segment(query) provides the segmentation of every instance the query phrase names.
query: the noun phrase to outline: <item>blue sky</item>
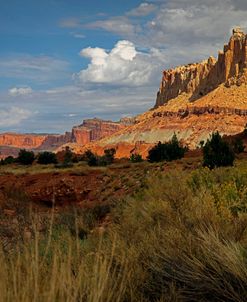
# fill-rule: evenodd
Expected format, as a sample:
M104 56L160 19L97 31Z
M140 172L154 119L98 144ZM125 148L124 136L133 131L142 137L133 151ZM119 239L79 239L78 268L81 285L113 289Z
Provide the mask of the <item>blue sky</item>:
M162 69L207 58L210 55L217 55L217 51L228 38L232 27L239 25L246 28L247 6L244 0L208 0L206 4L201 0L158 0L148 1L126 0L93 0L89 1L79 0L24 0L20 1L14 0L5 1L0 0L0 115L0 131L37 132L60 133L81 122L83 118L96 117L117 120L122 117L135 115L151 108L155 101L155 96L158 89Z

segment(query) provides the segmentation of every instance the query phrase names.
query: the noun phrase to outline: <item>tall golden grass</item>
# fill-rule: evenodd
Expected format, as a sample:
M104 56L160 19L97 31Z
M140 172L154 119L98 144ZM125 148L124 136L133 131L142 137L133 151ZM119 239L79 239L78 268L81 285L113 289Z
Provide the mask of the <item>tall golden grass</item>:
M111 212L111 225L100 235L95 231L89 234L87 238L80 239L78 235L80 226L86 227L83 215L76 217L75 236L65 229L59 235L54 237L54 216L52 215L47 237L39 233L34 224L33 229L33 239L10 254L0 253L0 301L31 301L87 301L91 302L130 301L138 302L157 301L161 302L176 301L227 301L245 302L247 295L247 176L247 171L234 168L224 168L213 171L202 169L191 172L178 171L153 175L148 180L145 189L135 196L119 200Z

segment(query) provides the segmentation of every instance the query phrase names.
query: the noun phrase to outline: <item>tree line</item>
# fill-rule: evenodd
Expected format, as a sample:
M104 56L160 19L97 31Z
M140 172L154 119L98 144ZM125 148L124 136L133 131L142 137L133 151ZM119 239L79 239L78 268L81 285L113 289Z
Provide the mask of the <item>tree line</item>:
M47 151L41 152L36 155L33 151L22 149L19 152L18 156L15 158L9 155L6 159L1 159L0 164L3 165L15 163L23 165L32 165L35 161L40 165L54 164L58 167L67 167L78 161L85 161L90 166L106 166L111 164L114 162L116 151L114 148L104 150L104 154L100 156L94 153L89 149L80 156L76 157L68 146L64 152L63 161L59 163L57 156L55 153ZM205 144L202 140L200 143L200 147L203 153L203 166L207 167L211 169L223 166L232 166L234 162L236 154L244 152L245 147L242 140L239 137L230 142L226 141L218 132L214 132ZM171 161L183 158L185 154L189 149L180 143L175 133L170 141L163 143L159 142L148 151L147 161L152 163L166 161ZM143 160L142 155L133 153L129 159L132 163L142 162Z

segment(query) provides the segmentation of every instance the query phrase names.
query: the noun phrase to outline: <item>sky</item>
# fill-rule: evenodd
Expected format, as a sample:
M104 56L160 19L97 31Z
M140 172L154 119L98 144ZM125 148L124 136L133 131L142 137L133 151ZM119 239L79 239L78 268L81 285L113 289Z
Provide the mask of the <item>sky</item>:
M83 119L96 117L118 121L122 117L133 116L149 109L154 105L163 70L182 64L197 62L217 53L229 39L233 27L240 26L247 30L247 0L152 0L148 1L128 0L10 0L0 0L0 132L10 131L35 133L60 133L70 130L73 126L81 123Z

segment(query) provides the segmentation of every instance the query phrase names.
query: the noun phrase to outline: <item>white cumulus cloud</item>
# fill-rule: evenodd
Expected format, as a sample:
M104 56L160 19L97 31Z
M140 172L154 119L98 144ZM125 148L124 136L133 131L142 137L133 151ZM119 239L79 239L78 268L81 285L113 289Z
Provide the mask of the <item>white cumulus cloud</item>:
M7 127L14 126L19 124L24 120L25 120L31 116L31 112L28 110L14 106L9 109L0 109L0 115L1 117L0 122L0 126L3 127Z
M30 95L33 91L31 87L14 87L10 89L9 90L8 92L10 96L15 96Z
M137 51L134 44L131 42L126 40L122 40L115 45L111 51L107 51L101 48L86 48L81 51L79 55L90 59L90 62L86 69L81 70L76 76L84 83L94 83L116 85L143 86L157 78L153 78L155 72L160 62L157 52L153 51L146 53Z

